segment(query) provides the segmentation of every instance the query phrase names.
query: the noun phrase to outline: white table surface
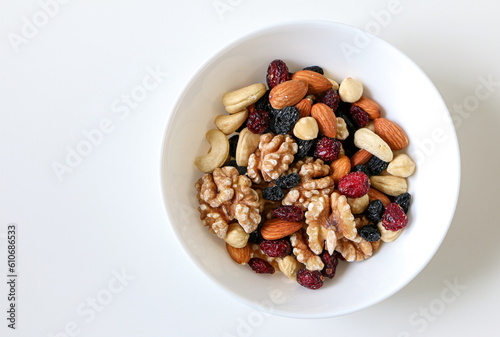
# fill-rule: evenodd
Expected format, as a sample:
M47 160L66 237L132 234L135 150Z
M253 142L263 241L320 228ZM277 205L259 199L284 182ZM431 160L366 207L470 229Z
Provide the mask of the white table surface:
M238 0L158 1L67 1L55 7L54 0L0 0L0 336L321 336L498 336L500 270L499 180L500 112L500 3L492 1L369 0L347 1ZM424 70L439 89L456 123L462 161L461 195L449 233L432 261L410 284L389 299L356 313L330 319L300 320L262 314L230 297L208 280L189 260L173 236L164 212L160 188L160 151L167 118L174 102L186 82L207 59L232 40L261 27L293 19L319 19L336 21L362 28L378 29L377 34L404 52ZM16 331L7 328L7 225L17 223L18 248L17 311ZM120 100L141 85L149 72L156 72L157 82L150 80L151 87L127 114ZM83 151L89 153L80 159L68 154L79 146ZM94 133L94 144L88 147L85 132ZM447 191L436 191L436 202L447 197ZM57 173L54 164L69 165L74 166ZM100 138L94 129L101 127L105 131ZM490 92L483 84L490 81Z

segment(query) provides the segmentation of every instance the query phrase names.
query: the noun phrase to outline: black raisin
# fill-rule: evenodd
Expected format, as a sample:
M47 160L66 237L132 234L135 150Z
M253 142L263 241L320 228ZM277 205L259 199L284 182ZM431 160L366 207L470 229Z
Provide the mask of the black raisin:
M373 224L369 224L362 227L358 229L358 232L361 237L365 240L369 242L374 242L379 241L381 237L381 233L377 226Z
M249 238L248 240L250 243L259 244L261 243L263 239L261 234L261 230L263 223L260 223L257 229L249 234Z
M230 166L235 167L238 171L239 175L245 175L247 172L247 167L243 166L238 166L236 160L232 160L225 166Z
M298 108L294 107L286 107L277 113L274 119L274 124L273 126L277 134L286 134L291 131L299 119L300 115Z
M316 141L317 140L302 140L294 137L296 142L298 146L298 150L294 157L294 161L297 161L302 159L308 155Z
M281 177L276 180L276 185L283 189L287 189L292 188L298 185L300 181L300 175L296 173L292 173Z
M234 158L236 157L236 150L239 139L239 135L233 135L233 136L229 138L229 155Z
M362 172L369 176L370 175L369 172L368 168L364 165L357 165L353 168L352 168L351 172Z
M324 75L324 71L321 67L317 66L309 66L311 67L307 67L302 70L308 70L316 72L322 75Z
M278 186L272 186L266 188L262 191L264 199L274 201L282 200L284 198L285 194L283 190Z
M405 213L407 213L410 205L411 199L411 194L406 192L399 195L394 199L394 202L402 207Z
M377 224L381 221L383 214L385 210L384 204L379 200L378 199L369 203L369 204L365 212L365 214L368 220L372 222Z
M387 167L389 163L382 160L375 156L372 156L366 165L371 175L380 175Z

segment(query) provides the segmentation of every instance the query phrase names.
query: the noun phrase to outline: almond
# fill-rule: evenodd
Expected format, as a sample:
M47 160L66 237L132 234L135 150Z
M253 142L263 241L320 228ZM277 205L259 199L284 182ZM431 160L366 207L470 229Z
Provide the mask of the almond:
M379 118L381 114L380 113L381 109L379 105L374 101L364 96L362 96L359 100L353 103L353 105L359 107L367 113L370 119L374 119Z
M368 192L369 201L371 202L378 199L379 200L381 200L384 205L385 206L389 205L391 202L389 198L386 195L379 191L373 188L370 188Z
M333 111L330 107L323 103L317 103L312 106L311 112L311 116L318 122L319 131L327 137L332 138L336 137L337 123L336 117Z
M350 172L351 168L351 163L348 157L344 155L340 155L338 159L332 162L330 166L332 172L331 176L334 180L335 184L338 184L339 180L344 176Z
M362 165L365 164L371 159L372 155L371 153L363 149L359 149L351 158L351 167L354 167L358 165Z
M237 248L233 247L227 243L226 244L226 248L230 256L233 260L239 264L247 264L251 257L251 250L249 245L247 244L245 247L241 248Z
M310 116L311 112L312 104L310 99L306 98L304 98L298 103L294 106L297 107L299 109L300 117L306 117Z
M269 95L269 101L273 108L277 109L281 109L287 106L293 106L302 100L306 94L308 89L308 84L304 82L296 80L290 80L282 83L274 87L271 91Z
M408 137L404 131L398 125L391 121L387 119L383 118L378 118L374 120L375 129L375 133L379 135L389 146L392 150L400 150L406 147L409 143Z
M313 71L307 70L302 70L295 72L292 76L292 80L299 80L304 82L308 84L308 89L307 94L318 94L326 91L332 88L333 84L324 76L319 73Z
M275 218L266 221L263 225L261 229L261 234L264 239L269 240L275 240L280 239L294 233L303 227L303 223L299 222L295 222L287 221Z

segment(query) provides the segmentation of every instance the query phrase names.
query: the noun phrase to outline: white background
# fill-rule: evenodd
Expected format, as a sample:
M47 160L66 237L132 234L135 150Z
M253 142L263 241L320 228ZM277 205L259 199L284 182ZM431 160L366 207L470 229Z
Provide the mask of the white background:
M392 0L380 0L338 1L245 0L153 1L70 1L52 9L53 15L44 23L43 6L36 0L0 0L0 336L16 336L320 336L497 336L500 293L500 228L498 220L500 97L500 3L484 0L468 1ZM160 188L160 151L167 118L178 94L200 66L218 50L240 36L265 26L293 19L319 19L335 21L369 29L404 52L424 70L439 89L453 116L460 144L462 163L461 195L449 233L432 261L408 286L384 302L347 316L318 320L300 320L265 315L234 300L215 286L191 263L175 239L164 214ZM6 233L9 222L19 225L17 330L7 329ZM159 84L127 115L114 111L113 105L141 84L149 69L160 69ZM74 161L72 171L57 175L53 167L56 162L67 166L66 157L87 139L84 134L107 122L112 124L80 162ZM447 191L436 190L436 202L447 197ZM34 22L41 26L27 35L26 26ZM495 82L487 92L480 84L487 80ZM93 310L90 305L92 298L100 298ZM120 282L117 273L129 275ZM388 15L388 8L397 8L396 13ZM468 109L460 113L459 106L465 104Z

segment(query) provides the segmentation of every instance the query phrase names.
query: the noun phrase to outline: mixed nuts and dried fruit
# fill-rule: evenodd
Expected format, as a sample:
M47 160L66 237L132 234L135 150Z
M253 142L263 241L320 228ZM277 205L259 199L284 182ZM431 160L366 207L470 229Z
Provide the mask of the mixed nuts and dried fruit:
M395 241L408 223L407 214L411 201L406 178L413 174L416 167L412 159L402 151L409 143L406 133L395 123L381 116L381 108L375 101L363 95L363 84L349 76L339 84L325 75L321 67L313 66L291 73L283 60L274 60L268 67L266 83L257 83L225 94L221 100L228 114L217 116L214 122L217 128L208 131L206 137L211 146L209 153L195 159L196 168L206 173L196 184L200 218L209 230L225 241L228 253L236 263L249 265L254 272L272 274L278 270L308 289L319 289L326 278L334 277L339 260L351 262L364 260L372 256L382 243Z

